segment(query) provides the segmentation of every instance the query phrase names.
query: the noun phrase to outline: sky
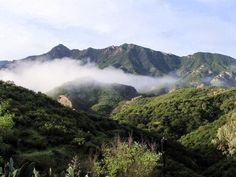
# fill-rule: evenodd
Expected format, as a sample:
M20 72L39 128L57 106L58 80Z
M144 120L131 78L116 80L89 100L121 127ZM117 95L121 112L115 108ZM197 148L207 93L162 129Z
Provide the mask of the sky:
M30 55L45 53L58 44L63 44L72 49L84 49L89 47L98 48L104 48L113 45L120 45L124 43L132 43L168 53L172 53L181 56L191 54L199 51L219 53L225 54L236 58L236 0L0 0L0 60L8 60L25 58Z

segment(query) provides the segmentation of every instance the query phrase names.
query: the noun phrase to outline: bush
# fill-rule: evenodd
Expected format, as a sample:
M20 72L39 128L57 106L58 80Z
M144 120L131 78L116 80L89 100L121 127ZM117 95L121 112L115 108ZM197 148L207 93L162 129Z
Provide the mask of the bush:
M8 114L7 108L8 110L8 104L9 106L8 102L1 102L0 105L0 128L1 126L0 131L0 135L5 134L7 132L13 127L14 123L12 117L13 119L13 114L9 113Z
M111 145L107 145L102 148L102 155L104 158L100 161L94 161L93 166L98 176L121 177L119 176L126 177L132 176L139 177L149 177L154 171L154 170L157 166L158 162L160 159L160 155L149 149L148 148L145 144L140 144L131 140L128 142L122 142L119 138Z

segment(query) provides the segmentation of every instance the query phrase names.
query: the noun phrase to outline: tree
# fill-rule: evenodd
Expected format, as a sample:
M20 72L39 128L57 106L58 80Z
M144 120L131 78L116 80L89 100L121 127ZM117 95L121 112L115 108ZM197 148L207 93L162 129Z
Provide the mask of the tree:
M8 132L13 126L14 125L13 118L14 115L8 111L9 105L9 103L5 101L6 102L0 102L0 135L2 135Z

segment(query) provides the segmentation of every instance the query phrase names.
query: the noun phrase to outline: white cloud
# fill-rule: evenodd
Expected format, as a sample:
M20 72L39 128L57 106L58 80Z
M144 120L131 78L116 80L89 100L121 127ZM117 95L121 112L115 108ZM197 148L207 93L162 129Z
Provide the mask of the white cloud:
M226 1L206 0L179 1L161 0L59 0L0 0L0 48L1 46L0 58L19 58L49 50L49 48L58 43L63 43L72 48L82 48L93 47L98 48L125 43L134 43L152 48L158 50L184 55L198 51L204 51L224 53L229 55L236 56L235 50L236 42L236 23L234 19L227 19L235 15L235 9L231 8L236 4L231 0Z
M8 69L4 69L0 70L0 79L6 81L10 80L15 82L15 84L37 91L47 92L48 91L67 82L80 79L84 81L84 78L90 78L96 81L106 83L117 83L134 86L137 90L143 92L147 91L164 86L169 86L173 84L178 80L174 78L169 76L154 78L146 76L139 76L125 73L121 70L110 67L111 68L100 69L93 64L82 65L79 61L74 60L66 58L64 59L59 59L51 61L41 62L38 61L34 62L33 61L27 62L19 62L14 64Z
M50 33L45 30L38 28L32 25L27 25L7 22L5 23L1 23L0 26L0 48L1 46L0 55L0 60L3 59L18 59L26 57L26 50L29 56L30 55L31 55L38 52L45 52L49 50L49 48L58 43L59 43L59 41L54 35Z

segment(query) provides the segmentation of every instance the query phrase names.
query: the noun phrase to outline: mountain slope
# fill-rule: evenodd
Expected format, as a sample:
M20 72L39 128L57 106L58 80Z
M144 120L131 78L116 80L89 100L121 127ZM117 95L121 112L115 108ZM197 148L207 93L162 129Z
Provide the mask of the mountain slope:
M181 64L181 66L178 72L179 72L181 76L187 80L192 81L199 81L209 83L209 81L213 79L216 76L224 72L229 71L227 72L234 71L234 67L236 63L236 60L230 57L223 55L219 54L205 53L200 52L192 55L190 55L186 57L182 57Z
M72 58L80 59L84 59L89 58L93 62L97 63L100 68L104 68L110 66L112 66L116 68L120 68L125 71L131 73L144 75L155 76L160 76L164 74L168 74L169 72L174 70L178 68L180 63L179 59L177 56L156 51L146 48L131 44L124 44L120 46L114 46L103 49L98 50L90 48L90 49L79 52L80 51L75 51L72 56Z
M233 118L235 119L236 88L232 88L227 90L218 88L198 89L189 88L187 89L180 89L164 95L155 97L140 98L130 101L121 103L111 114L111 118L125 124L132 125L151 132L157 132L164 135L170 139L176 139L194 154L194 158L197 164L201 164L202 170L204 171L203 176L209 176L213 177L218 176L233 176L236 169L235 166L236 161L232 158L226 158L211 141L216 138L218 128L222 127L222 126Z
M10 63L10 61L4 60L0 60L0 68L4 67L5 66L9 63Z
M86 79L82 80L72 81L64 84L48 92L47 94L55 99L56 99L61 95L62 95L66 96L72 103L74 109L88 111L93 111L100 114L108 114L116 107L119 102L124 100L128 100L134 97L138 96L138 94L134 87L118 84L110 84L100 83L89 79Z
M8 112L14 115L13 117L14 127L6 134L4 136L0 135L0 156L7 158L13 156L19 162L25 159L36 161L40 166L49 167L47 166L55 167L59 164L59 167L65 165L72 156L77 153L80 154L88 154L91 149L99 148L103 142L109 141L113 137L115 137L118 132L122 136L127 136L131 130L127 127L118 124L113 121L109 120L100 119L91 115L89 115L81 111L74 111L68 108L62 106L45 95L41 93L36 93L20 87L14 86L13 84L0 81L0 103L9 102L9 108L7 108Z
M189 149L190 149L194 152L198 152L196 158L197 158L199 163L209 165L207 164L211 164L215 162L215 164L203 173L207 176L211 176L213 177L222 176L222 171L227 171L231 172L229 174L225 173L225 176L233 176L232 171L235 175L235 163L236 163L235 159L229 157L229 159L220 158L221 154L216 148L214 144L213 145L212 140L216 138L217 130L224 125L229 122L233 119L235 119L236 112L236 108L228 113L223 115L218 119L212 122L207 124L200 127L194 131L181 137L179 141L180 142Z
M200 126L218 119L221 115L226 113L234 108L234 103L236 96L236 89L227 90L217 89L197 89L190 88L186 89L182 89L170 92L170 93L155 97L139 98L131 101L125 102L121 104L113 111L111 116L114 120L141 128L145 130L157 132L174 138L178 138L185 134L189 133Z
M110 142L118 135L122 138L126 138L132 133L133 137L136 141L155 142L157 146L157 151L160 151L160 141L161 137L158 134L145 132L136 128L119 124L112 120L99 118L85 113L81 111L74 111L69 108L64 107L52 99L41 93L36 93L10 83L0 81L0 120L2 116L3 107L6 107L6 113L13 115L13 127L9 127L9 131L5 132L4 134L0 134L0 166L3 160L13 156L14 160L19 164L23 161L35 161L38 169L44 170L50 167L59 171L63 169L68 162L74 155L78 155L83 160L81 166L82 170L86 168L87 156L93 152L99 152L103 143ZM194 156L176 141L168 141L167 156L167 162L168 174L183 177L183 174L190 174L193 176L198 176L199 170L198 166L190 156ZM8 102L7 107L2 104ZM4 122L0 121L1 125Z

